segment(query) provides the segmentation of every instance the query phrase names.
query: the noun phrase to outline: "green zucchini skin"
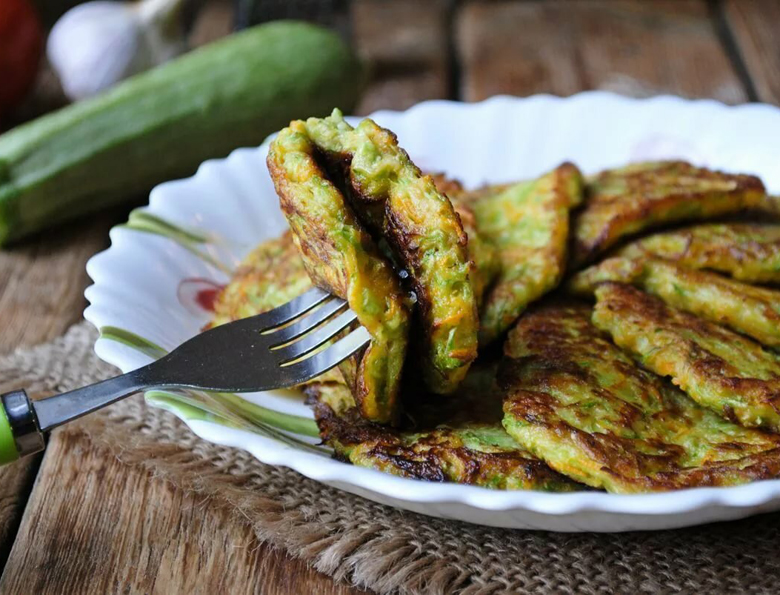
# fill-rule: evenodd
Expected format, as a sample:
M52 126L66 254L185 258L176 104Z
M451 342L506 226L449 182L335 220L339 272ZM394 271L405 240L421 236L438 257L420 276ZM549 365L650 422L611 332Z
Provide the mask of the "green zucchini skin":
M292 119L327 114L335 106L352 109L363 84L363 70L358 59L335 33L306 23L283 21L255 27L194 51L174 61L131 78L98 97L71 105L0 135L0 245L4 245L41 230L115 204L149 190L155 183L192 174L203 160L227 155L233 148L259 145L267 135L287 125Z

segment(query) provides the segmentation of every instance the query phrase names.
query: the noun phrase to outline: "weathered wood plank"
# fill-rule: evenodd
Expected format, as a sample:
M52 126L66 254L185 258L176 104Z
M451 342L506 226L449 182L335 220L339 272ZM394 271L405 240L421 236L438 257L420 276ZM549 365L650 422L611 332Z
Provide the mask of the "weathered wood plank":
M40 457L36 456L17 461L0 469L0 568L4 567L12 546L24 509L31 488L40 463Z
M765 102L780 104L780 0L728 0L724 6L725 18L738 50L753 84L758 100Z
M259 543L249 525L241 520L136 468L129 467L91 446L82 435L58 431L52 438L0 584L0 593L204 593L261 593L270 595L295 593L352 594L361 592L313 571L303 563Z
M79 319L86 303L82 293L88 282L84 264L89 258L108 244L108 231L119 215L98 215L91 221L69 224L64 228L47 232L22 244L0 251L0 353L6 353L19 346L40 343L62 334L68 327Z
M422 100L447 97L449 89L449 65L447 31L448 8L446 0L429 0L425 2L414 0L395 0L391 2L380 0L362 0L352 3L352 28L355 47L371 68L371 81L356 111L363 115L379 109L404 109Z
M86 303L82 294L87 283L85 268L86 259L108 244L107 232L111 222L117 215L103 215L90 222L72 225L66 230L48 232L22 245L0 252L0 354L9 352L18 346L36 344L56 337L79 319ZM0 565L4 562L9 551L26 502L30 487L41 459L35 457L0 468ZM3 391L18 387L3 386Z
M644 95L671 92L691 97L712 97L728 103L744 102L746 94L718 36L712 13L704 0L681 0L645 2L638 0L591 0L587 2L549 0L545 2L498 2L465 4L457 18L458 53L462 64L461 86L464 99L474 101L499 93L522 95L545 92L564 95L587 89L608 89L632 95Z

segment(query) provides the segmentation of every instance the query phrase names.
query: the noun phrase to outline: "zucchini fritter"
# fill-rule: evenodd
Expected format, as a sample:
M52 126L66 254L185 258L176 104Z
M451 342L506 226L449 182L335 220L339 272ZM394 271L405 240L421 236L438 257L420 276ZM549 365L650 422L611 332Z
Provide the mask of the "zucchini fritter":
M674 231L657 233L631 243L617 252L617 256L635 259L646 257L660 257L690 268L711 270L728 275L738 280L750 283L780 283L780 224L734 223L730 224L701 224Z
M368 419L381 423L394 422L398 412L397 396L406 351L409 322L409 313L404 296L392 266L380 252L373 240L353 214L342 194L332 182L317 160L317 149L308 136L303 122L293 122L289 127L281 131L269 148L268 165L282 208L289 222L308 274L315 284L346 300L373 339L364 352L340 365L341 370L349 380L361 414Z
M497 249L501 266L498 278L485 297L480 316L480 345L485 345L497 338L515 321L529 304L557 286L563 274L566 260L570 209L579 204L582 198L583 182L580 172L574 165L566 163L536 180L515 184L495 195L475 200L472 204L480 231Z
M214 317L204 330L240 319L260 314L280 306L297 297L313 287L293 238L292 234L288 231L281 236L258 245L240 264L229 283L219 291L214 302ZM339 369L332 369L310 381L315 382L344 381Z
M604 171L588 180L585 205L575 218L573 263L578 266L588 263L622 239L637 232L663 224L697 220L733 214L761 207L766 195L763 183L756 176L728 174L696 167L681 161L635 163L626 167Z
M452 204L459 217L464 230L468 237L468 254L474 265L471 278L473 288L477 301L478 307L482 305L486 292L500 272L501 265L498 253L493 244L486 240L477 223L473 208L460 201L453 199Z
M780 475L780 436L741 427L696 404L668 381L641 369L590 322L591 307L578 304L544 306L524 316L509 335L497 382L506 393L504 427L519 443L561 473L589 485L620 493L667 490L684 487L733 485Z
M463 483L498 489L528 489L550 491L572 491L586 488L551 470L548 466L525 451L506 433L501 424L501 397L492 387L495 372L471 370L459 391L445 399L433 395L425 399L413 399L409 417L414 420L412 429L397 429L378 426L367 422L357 415L351 395L344 385L335 382L310 385L306 388L324 441L333 448L338 456L354 464L405 477L431 481Z
M780 348L780 291L757 287L727 278L714 273L687 268L666 260L651 257L643 260L615 257L601 262L575 275L571 281L571 288L578 294L592 294L599 282L611 281L631 284L662 299L666 304L723 325L754 338L761 343L772 348Z
M631 353L643 367L661 376L668 376L695 401L746 427L764 427L780 432L780 359L750 339L690 314L669 307L658 299L627 285L605 282L596 289L597 302L593 316L594 324L611 335L616 344Z
M209 328L262 313L282 305L300 295L312 287L311 282L289 231L280 237L260 244L248 255L234 273L230 281L218 294L214 303L214 317L210 324Z
M468 253L474 265L472 277L472 283L479 308L481 306L484 295L487 289L499 273L501 267L497 251L493 245L484 238L484 232L479 229L472 205L473 199L468 195L459 182L440 173L430 174L438 190L449 198L460 220L468 239Z
M354 216L377 237L385 238L399 263L407 269L415 292L424 335L421 340L422 372L427 385L434 393L452 392L464 377L477 352L478 313L472 279L472 264L467 251L467 236L451 203L436 187L431 176L423 176L398 144L395 135L366 118L353 130L337 109L330 117L322 119L311 118L305 122L293 122L290 127L313 145L342 190ZM278 170L272 173L277 180L291 173ZM331 227L334 222L325 222L320 227ZM317 243L316 236L306 240Z

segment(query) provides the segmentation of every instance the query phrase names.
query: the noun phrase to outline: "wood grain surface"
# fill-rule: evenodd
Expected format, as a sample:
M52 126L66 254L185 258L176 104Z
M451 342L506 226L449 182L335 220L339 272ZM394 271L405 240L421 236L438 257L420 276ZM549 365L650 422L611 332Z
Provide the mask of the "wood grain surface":
M358 114L367 114L380 109L405 109L420 101L428 99L447 98L449 90L449 57L447 32L449 8L447 0L395 0L391 3L384 0L362 0L353 4L352 27L356 49L370 66L371 73L368 87L357 109Z
M249 525L240 518L180 490L135 468L129 467L95 449L79 435L56 432L50 442L6 569L0 581L0 592L42 594L79 593L177 593L206 594L255 592L270 595L297 593L320 593L324 595L343 595L362 591L340 585L323 575L312 571L303 563L259 543Z
M478 2L361 0L353 2L352 27L356 48L374 64L372 80L359 109L362 114L381 108L402 109L422 99L445 97L478 100L499 92L521 95L543 92L565 95L585 89L609 89L635 95L669 92L694 97L712 97L735 104L754 95L764 101L780 102L780 0L678 1L580 1ZM106 456L66 430L53 434L25 508L26 494L37 469L35 460L0 470L0 557L10 550L0 584L0 593L126 592L131 593L358 593L362 591L334 581L258 541L246 524L223 509L175 490L167 483ZM118 214L110 214L49 234L0 255L0 353L55 337L80 317L84 304L84 261L107 244L107 230ZM207 19L194 32L202 44L227 32L230 24L229 0L211 0Z
M757 100L770 103L780 103L780 0L729 0L724 7L727 28L733 36L738 55L743 61Z
M462 67L461 90L465 100L475 101L500 93L524 95L543 92L564 95L591 89L609 90L635 96L672 92L689 97L711 97L729 103L744 101L747 96L722 43L708 3L703 0L621 1L605 0L554 2L478 2L467 4L458 17L457 44Z

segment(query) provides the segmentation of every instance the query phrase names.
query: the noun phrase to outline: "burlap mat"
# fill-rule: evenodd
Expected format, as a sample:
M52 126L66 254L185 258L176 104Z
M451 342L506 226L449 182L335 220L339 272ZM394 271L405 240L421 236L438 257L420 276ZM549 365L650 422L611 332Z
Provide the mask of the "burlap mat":
M612 592L683 592L687 593L776 592L780 575L780 513L745 520L677 531L607 535L543 533L494 529L429 518L392 509L319 484L286 469L263 465L242 451L215 446L199 440L171 414L146 407L140 397L132 397L70 426L64 431L84 433L98 448L104 448L129 466L142 467L182 489L205 496L209 506L227 508L252 525L258 537L309 562L314 567L337 578L384 593L495 593L541 591L589 593ZM0 388L21 387L46 392L67 390L113 375L114 369L96 359L92 351L95 332L83 322L54 342L0 358Z

